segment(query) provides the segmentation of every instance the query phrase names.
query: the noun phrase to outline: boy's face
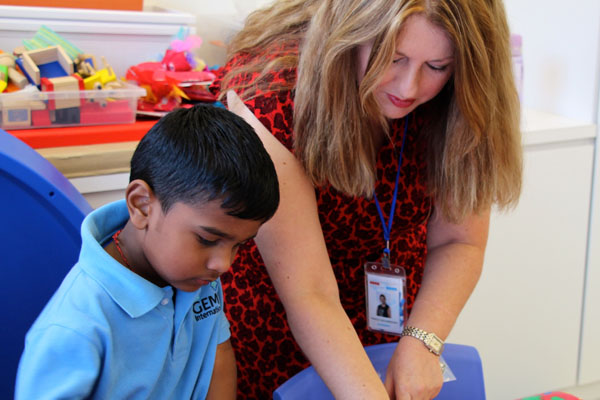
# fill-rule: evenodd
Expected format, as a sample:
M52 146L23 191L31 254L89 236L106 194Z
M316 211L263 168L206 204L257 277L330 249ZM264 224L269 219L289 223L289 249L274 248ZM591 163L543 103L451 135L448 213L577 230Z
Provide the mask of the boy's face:
M222 209L220 200L194 205L178 202L173 205L165 215L155 198L156 203L149 218L147 228L143 236L142 247L150 269L150 274L156 276L159 285L165 283L179 290L191 292L213 281L228 270L240 245L253 238L256 234L263 221L248 220L230 216Z

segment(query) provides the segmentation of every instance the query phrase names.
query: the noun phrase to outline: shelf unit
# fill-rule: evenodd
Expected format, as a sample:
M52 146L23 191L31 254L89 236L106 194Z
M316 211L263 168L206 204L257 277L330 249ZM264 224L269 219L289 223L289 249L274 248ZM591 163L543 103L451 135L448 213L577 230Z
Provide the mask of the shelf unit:
M482 356L488 400L513 399L579 384L584 376L589 381L600 380L600 370L582 358L580 349L587 346L588 355L597 361L600 352L582 341L582 330L597 329L598 320L583 312L590 300L589 288L598 286L598 282L592 282L588 269L587 249L596 133L596 126L541 112L525 110L522 120L524 153L524 177L523 190L518 207L508 212L493 212L483 273L480 281L448 340L452 342L471 344L478 348Z

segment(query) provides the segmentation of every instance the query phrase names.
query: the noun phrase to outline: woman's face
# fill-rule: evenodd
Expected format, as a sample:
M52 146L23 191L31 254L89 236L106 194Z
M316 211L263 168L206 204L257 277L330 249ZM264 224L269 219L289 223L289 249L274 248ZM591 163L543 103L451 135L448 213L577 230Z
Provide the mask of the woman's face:
M454 68L454 47L444 31L431 23L423 15L413 15L406 20L397 39L395 55L392 64L388 67L375 92L375 97L384 116L390 119L402 118L411 112L420 105L430 100L438 94L453 74ZM360 46L358 51L359 73L359 84L364 76L372 46L372 42Z

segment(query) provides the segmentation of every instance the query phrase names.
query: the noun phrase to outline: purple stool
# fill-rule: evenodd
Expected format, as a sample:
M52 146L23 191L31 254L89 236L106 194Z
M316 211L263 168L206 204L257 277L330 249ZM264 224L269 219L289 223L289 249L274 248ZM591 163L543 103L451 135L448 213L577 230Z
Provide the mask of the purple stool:
M444 347L443 357L455 376L457 380L445 382L436 400L485 400L485 392L482 366L480 357L476 349L471 346L447 343ZM274 391L273 400L298 400L302 399L321 400L334 400L333 396L312 366L295 375ZM385 377L388 364L397 344L395 342L364 347L379 376Z

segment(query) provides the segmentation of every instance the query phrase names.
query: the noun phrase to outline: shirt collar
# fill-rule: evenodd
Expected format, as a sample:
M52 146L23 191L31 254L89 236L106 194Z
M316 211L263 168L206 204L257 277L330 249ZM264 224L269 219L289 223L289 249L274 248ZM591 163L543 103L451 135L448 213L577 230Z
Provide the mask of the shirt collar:
M125 225L129 217L128 211L124 199L120 201L108 204L93 211L84 219L81 229L82 235L82 247L79 260L81 268L102 286L116 303L134 319L147 313L156 307L163 298L167 297L172 298L173 290L170 286L163 288L157 286L124 267L104 250L104 245L110 241L113 234Z

